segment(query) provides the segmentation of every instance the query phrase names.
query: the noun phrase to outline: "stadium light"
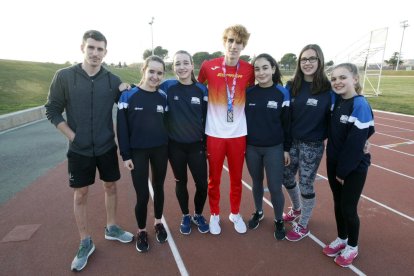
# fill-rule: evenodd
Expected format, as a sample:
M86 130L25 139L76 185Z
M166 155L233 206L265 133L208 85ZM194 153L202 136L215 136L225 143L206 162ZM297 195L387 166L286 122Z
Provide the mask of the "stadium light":
M398 56L396 68L395 70L398 71L398 69L400 61L401 53L403 42L404 35L405 29L405 28L409 27L408 22L408 20L403 20L405 21L400 22L402 29L403 27L402 37L401 41L400 48Z
M151 43L152 51L152 55L154 55L154 51L153 36L153 29L154 17L152 17L151 22L150 20L149 24L151 27L151 42L152 44Z

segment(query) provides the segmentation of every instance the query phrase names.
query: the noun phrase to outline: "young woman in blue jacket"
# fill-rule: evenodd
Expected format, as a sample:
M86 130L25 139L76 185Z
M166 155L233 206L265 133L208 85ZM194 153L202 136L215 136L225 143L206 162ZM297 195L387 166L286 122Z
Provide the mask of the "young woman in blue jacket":
M358 68L352 63L344 63L336 66L331 73L331 84L334 91L338 96L333 111L328 132L327 155L327 171L329 183L333 194L335 215L338 237L323 249L323 253L330 257L335 257L334 262L343 267L349 267L358 254L358 241L360 221L357 211L357 207L366 179L371 157L365 148L368 140L375 132L373 114L370 105L364 96L360 95L361 91L359 80Z
M136 239L136 249L140 252L145 252L149 250L148 236L146 228L147 212L147 207L149 199L149 188L148 184L149 170L151 164L152 180L152 185L154 192L154 213L155 219L154 224L157 242L164 243L167 239L167 233L161 220L163 212L164 200L164 182L166 175L168 160L168 135L165 123L165 117L167 106L166 94L158 88L163 78L165 70L164 60L157 56L150 56L145 61L142 68L142 78L138 86L121 84L120 88L130 88L122 93L118 104L117 123L117 130L120 152L126 168L131 171L132 180L136 192L137 202L135 208L135 214L138 226L138 233Z
M167 94L168 107L167 120L169 139L169 160L174 173L176 186L175 190L182 214L182 218L180 226L180 233L187 235L191 233L191 223L193 222L201 233L205 233L209 232L209 226L202 214L207 197L207 165L205 149L205 126L207 107L207 87L197 81L194 75L194 66L191 55L188 52L180 50L174 55L173 62L173 69L177 79L167 80L161 84L160 88ZM196 189L194 197L194 215L191 215L189 209L189 195L187 187L188 178L187 175L187 166L189 167L195 183Z

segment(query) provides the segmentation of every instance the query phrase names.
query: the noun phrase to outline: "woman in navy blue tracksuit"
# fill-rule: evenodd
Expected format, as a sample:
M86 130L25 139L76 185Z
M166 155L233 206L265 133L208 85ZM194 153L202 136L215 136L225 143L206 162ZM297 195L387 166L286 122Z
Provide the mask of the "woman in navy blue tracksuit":
M163 212L164 198L164 182L166 174L168 161L168 135L165 123L165 115L167 107L167 101L166 94L157 88L165 73L165 64L159 56L150 56L145 61L142 70L142 79L138 86L121 84L120 88L131 88L122 93L118 104L117 125L117 130L120 152L126 168L131 171L133 183L136 192L137 202L135 208L135 214L138 226L138 232L136 240L136 249L140 252L146 252L149 248L146 226L147 214L147 207L149 199L149 188L148 184L149 166L151 164L152 180L152 185L154 192L154 210L155 220L154 224L157 242L164 243L167 239L167 233L161 221Z
M328 132L327 155L327 171L329 183L333 194L335 214L338 236L335 240L323 249L323 253L328 256L334 257L337 264L344 267L350 266L358 254L359 217L357 211L357 207L365 182L370 162L370 155L364 149L368 139L374 132L374 122L372 110L366 99L360 94L361 88L359 82L359 76L357 67L350 63L336 65L331 74L331 84L333 89L338 96L333 111Z
M169 159L175 177L176 185L175 191L183 215L180 226L180 232L183 234L191 234L191 221L197 226L200 233L207 233L209 230L209 226L202 214L207 197L207 165L205 149L205 124L207 108L207 88L202 84L197 81L194 75L194 65L190 54L185 51L179 51L174 55L173 64L173 68L176 75L177 79L167 80L161 84L160 88L167 94L168 104L167 120L169 139ZM187 187L187 166L189 167L195 183L196 189L194 197L194 215L190 216L189 205L189 195Z
M286 233L286 239L295 242L300 240L309 235L310 231L308 226L316 201L314 185L316 174L322 158L325 147L325 142L331 110L333 103L332 98L333 94L330 83L324 71L324 56L320 47L315 44L309 44L304 47L300 53L298 59L298 65L293 80L288 82L286 88L290 91L291 97L291 127L292 145L289 153L291 161L284 171L284 185L289 195L292 206L290 211L283 216L284 221L291 222L298 220L298 223L294 223L292 229Z
M264 171L266 171L267 183L270 192L272 204L274 208L274 214L275 226L274 237L279 240L285 239L285 232L284 223L282 218L284 205L284 197L282 189L284 166L289 164L290 160L289 155L290 144L291 144L289 132L290 117L289 114L290 96L288 91L282 85L281 76L278 65L272 56L265 54L261 54L255 58L253 62L255 77L257 85L247 89L245 110L247 122L247 137L246 164L253 181L253 196L256 210L247 224L250 229L257 228L260 220L264 217L262 205L263 201L263 187Z

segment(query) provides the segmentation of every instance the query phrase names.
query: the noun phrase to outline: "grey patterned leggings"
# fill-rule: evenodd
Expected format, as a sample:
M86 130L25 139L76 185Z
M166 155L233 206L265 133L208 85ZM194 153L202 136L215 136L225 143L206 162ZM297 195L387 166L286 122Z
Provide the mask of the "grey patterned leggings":
M293 206L293 209L297 210L302 209L301 215L299 220L299 224L306 228L310 219L315 203L314 180L324 152L324 141L308 142L294 140L290 152L290 156L291 162L289 166L285 167L283 184L286 188ZM299 190L296 184L296 174L298 174L298 178Z
M306 198L314 198L314 180L323 155L325 144L324 146L324 141L309 142L305 142L297 140L294 140L290 151L290 156L291 162L289 166L284 169L284 186L288 189L293 188L296 184L295 176L298 172L299 180L298 182L301 195Z

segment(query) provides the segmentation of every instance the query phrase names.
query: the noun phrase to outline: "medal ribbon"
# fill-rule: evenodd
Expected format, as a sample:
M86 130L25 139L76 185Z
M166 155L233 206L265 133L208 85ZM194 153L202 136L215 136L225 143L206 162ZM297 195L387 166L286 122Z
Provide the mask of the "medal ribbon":
M223 58L222 69L226 86L227 96L227 103L228 111L232 111L233 107L234 98L236 85L237 81L237 75L240 65L238 61L237 65L236 70L233 80L231 90L230 89L228 83L226 72L225 58L224 60Z

